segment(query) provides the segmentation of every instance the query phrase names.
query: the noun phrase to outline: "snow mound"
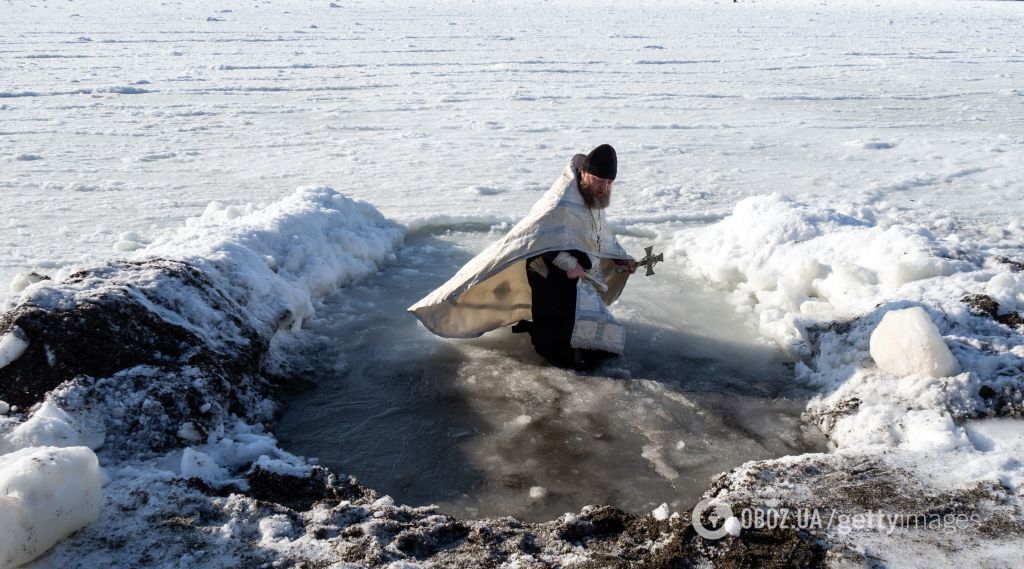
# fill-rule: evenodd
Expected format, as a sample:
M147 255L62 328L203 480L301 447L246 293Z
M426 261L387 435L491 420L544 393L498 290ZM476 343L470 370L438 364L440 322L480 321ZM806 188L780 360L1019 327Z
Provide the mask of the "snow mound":
M60 448L50 447L33 447L14 452L0 457L0 527L5 528L0 534L0 566L7 567L17 566L37 557L65 537L99 518L102 496L102 478L96 455L90 449L83 447Z
M878 214L869 210L858 211L859 218L832 209L816 208L777 194L744 199L737 204L730 216L702 231L681 233L669 253L676 257L685 255L697 276L733 288L732 298L739 308L756 313L762 334L790 350L807 341L806 328L809 323L851 318L869 311L882 299L897 297L899 289L908 283L968 269L969 263L951 258L950 249L925 228L898 224L885 227L872 221Z
M289 324L296 330L312 311L312 300L377 271L380 265L394 258L394 247L403 240L404 228L386 219L368 203L350 199L329 187L307 186L276 202L259 205L230 206L212 202L200 217L187 220L185 226L176 232L158 239L137 253L137 259L178 258L223 281L226 289L239 294L247 308L258 321L276 324L283 311L289 314Z
M937 328L923 309L919 307L890 311L885 315L870 337L870 355L883 371L899 376L912 375L924 375L932 377L948 377L960 373L960 366L944 342Z

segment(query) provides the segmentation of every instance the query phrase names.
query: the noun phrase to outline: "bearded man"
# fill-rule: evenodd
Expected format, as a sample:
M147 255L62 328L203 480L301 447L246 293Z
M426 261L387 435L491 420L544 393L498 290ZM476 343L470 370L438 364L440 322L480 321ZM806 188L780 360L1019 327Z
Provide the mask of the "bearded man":
M560 176L525 217L502 238L472 259L450 280L409 308L432 333L449 338L471 338L501 327L515 325L513 331L528 331L537 352L555 366L582 369L594 368L603 358L623 353L625 332L606 307L617 299L637 265L617 241L607 225L605 209L610 204L611 187L617 173L617 155L610 145L602 144L586 155L575 154Z

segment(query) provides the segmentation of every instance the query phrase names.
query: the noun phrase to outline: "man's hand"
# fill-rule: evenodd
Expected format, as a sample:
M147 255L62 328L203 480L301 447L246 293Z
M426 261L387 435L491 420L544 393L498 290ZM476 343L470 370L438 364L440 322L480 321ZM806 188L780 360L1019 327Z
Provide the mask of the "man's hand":
M637 268L637 262L631 259L618 259L613 261L618 265L625 268L630 274L634 274Z
M567 272L567 276L571 279L578 279L586 277L586 271L578 264Z

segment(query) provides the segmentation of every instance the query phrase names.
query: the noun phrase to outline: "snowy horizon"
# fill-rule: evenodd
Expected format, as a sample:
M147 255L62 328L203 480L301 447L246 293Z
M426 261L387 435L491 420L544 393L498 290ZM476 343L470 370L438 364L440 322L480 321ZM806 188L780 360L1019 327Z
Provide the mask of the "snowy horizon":
M2 43L5 84L0 87L0 159L6 163L3 184L6 219L0 226L0 284L27 270L47 271L116 256L174 229L214 200L237 205L279 200L300 185L326 185L372 204L397 221L414 225L452 218L495 222L519 219L572 155L608 141L619 150L621 169L610 217L621 225L723 216L743 197L778 192L818 204L909 208L918 222L978 232L1019 219L1024 95L1012 69L1021 61L1020 4L1012 2L895 2L882 8L854 1L809 6L797 1L641 4L625 9L581 3L518 3L499 13L475 4L443 3L411 16L403 3L311 7L303 3L254 6L240 1L153 7L114 3L11 3L4 11L18 20Z

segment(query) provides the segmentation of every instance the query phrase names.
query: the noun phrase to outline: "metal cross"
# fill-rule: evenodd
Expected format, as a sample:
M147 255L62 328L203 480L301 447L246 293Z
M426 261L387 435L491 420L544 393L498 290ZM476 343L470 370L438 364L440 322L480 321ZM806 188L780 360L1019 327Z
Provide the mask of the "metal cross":
M641 266L646 267L646 277L655 274L653 268L656 263L664 261L663 252L656 255L653 254L653 246L645 247L645 255L641 260L637 262L637 267ZM616 272L622 273L628 270L625 266L621 265L616 268Z
M641 260L637 262L637 266L646 266L646 275L649 276L655 274L653 268L656 263L664 261L663 252L656 255L653 254L653 246L649 246L645 248L645 255Z

